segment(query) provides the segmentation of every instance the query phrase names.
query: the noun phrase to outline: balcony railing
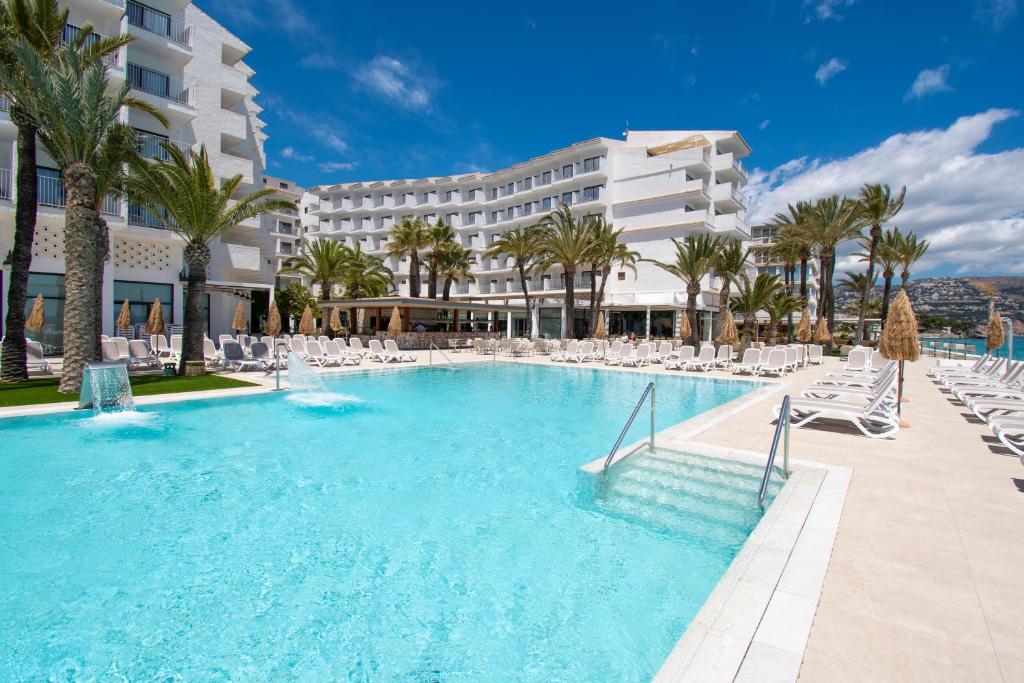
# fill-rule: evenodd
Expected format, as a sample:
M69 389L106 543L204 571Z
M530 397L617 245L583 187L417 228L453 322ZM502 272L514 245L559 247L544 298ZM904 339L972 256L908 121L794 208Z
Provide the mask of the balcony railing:
M72 24L65 24L59 40L60 45L65 45L74 41L81 32L81 28ZM103 56L103 62L108 65L116 65L118 62L118 52L114 52ZM85 40L85 45L90 46L103 39L103 36L93 32Z
M100 210L102 214L113 216L122 216L122 204L120 199L111 195L107 195L103 199Z
M161 146L165 143L175 147L187 154L191 147L189 144L145 131L136 129L140 139L139 155L147 159L155 158L165 161L171 161L171 154Z
M9 111L10 107L10 100L6 96L0 95L0 111Z
M161 212L162 216L155 215L144 207L138 204L133 203L129 203L127 221L129 225L157 228L166 228L170 226L176 226L173 220L167 215L165 210Z
M7 200L12 200L12 173L11 169L0 169L0 199Z
M129 24L167 38L182 45L191 46L190 33L190 27L164 13L132 0L127 1L127 13Z
M160 72L130 63L127 66L127 78L133 87L144 92L168 99L172 101L191 106L192 102L190 89L184 86L181 80Z
M66 207L66 190L60 178L46 175L39 175L37 178L37 203L41 205L60 208Z

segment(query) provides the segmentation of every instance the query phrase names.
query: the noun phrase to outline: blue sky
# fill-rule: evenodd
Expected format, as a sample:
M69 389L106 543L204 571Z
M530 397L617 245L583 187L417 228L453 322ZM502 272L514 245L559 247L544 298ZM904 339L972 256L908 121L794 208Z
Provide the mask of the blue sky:
M494 169L594 136L618 137L627 123L634 129L738 129L750 143L753 203L773 208L813 178L839 163L849 174L866 170L852 161L862 154L928 131L950 137L915 174L899 175L891 158L878 159L880 180L908 184L913 199L915 182L926 183L928 166L956 154L997 168L1024 171L1019 153L1024 146L1024 95L1020 89L1024 50L1022 17L1015 0L967 0L952 2L872 2L868 0L766 0L725 3L661 2L505 3L492 9L485 3L347 3L286 0L199 0L199 5L254 47L249 57L267 123L269 172L304 184L431 175ZM970 220L998 220L1024 244L1023 196L1008 187L989 210L969 215ZM915 226L923 232L963 226L935 220ZM938 259L927 265L936 272L954 272L961 265ZM955 122L962 118L977 123L962 135ZM920 149L901 149L902 159L913 159ZM876 178L848 179L856 185ZM931 205L926 213L944 213Z

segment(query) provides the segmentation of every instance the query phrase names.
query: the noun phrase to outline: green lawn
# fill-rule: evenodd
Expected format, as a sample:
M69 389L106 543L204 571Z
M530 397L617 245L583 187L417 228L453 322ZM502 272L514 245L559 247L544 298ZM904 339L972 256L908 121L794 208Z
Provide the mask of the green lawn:
M132 376L130 380L134 396L144 396L182 392L190 392L258 386L252 383L216 375L206 375L199 377L170 377L158 375ZM0 384L0 407L6 407L72 401L78 400L76 396L57 393L59 378L49 377L18 384Z

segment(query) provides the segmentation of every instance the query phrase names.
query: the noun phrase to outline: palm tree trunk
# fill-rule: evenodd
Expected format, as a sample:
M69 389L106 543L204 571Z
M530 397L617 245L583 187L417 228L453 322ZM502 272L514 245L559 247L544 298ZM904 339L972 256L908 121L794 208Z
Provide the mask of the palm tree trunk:
M410 254L409 276L410 290L410 296L415 297L419 297L420 293L420 287L419 258L417 252L413 251Z
M801 258L800 265L801 278L800 285L800 296L803 307L808 307L807 294L807 283L808 259L804 258Z
M713 339L718 339L721 335L721 329L722 317L728 308L730 292L730 283L727 277L725 277L719 292L719 315L716 320L713 332Z
M357 325L358 309L354 307L349 309L349 319L348 323L349 329L349 335L358 334L358 327Z
M910 279L910 273L909 269L904 269L901 274L901 286L903 289L907 289ZM908 294L909 297L909 291Z
M741 354L751 345L752 341L754 324L755 324L755 317L745 312L743 324L743 332L741 342Z
M868 262L866 271L867 285L861 297L858 314L858 321L853 344L858 345L863 341L865 334L867 309L871 290L874 280L874 270L878 244L881 236L881 226L878 224L873 224L870 231L871 239L869 247Z
M788 276L789 282L787 288L787 292L791 297L795 291L796 269L795 265L788 268ZM793 343L794 339L793 318L793 312L789 312L787 316L787 337L788 343Z
M433 250L429 256L428 277L428 298L433 299L437 299L437 255Z
M96 230L97 235L95 275L96 279L95 288L96 303L97 329L98 334L96 339L97 347L95 352L97 358L102 358L102 354L99 334L102 334L103 324L103 285L105 265L109 259L110 247L110 240L108 224L99 212L99 204L95 205L97 225Z
M11 116L18 125L17 150L17 191L15 211L15 227L11 258L11 268L7 301L7 312L0 365L2 382L22 382L28 379L26 360L25 325L25 311L29 273L31 264L31 252L36 222L37 200L36 141L36 128L23 121L18 107L14 104L11 108Z
M766 335L767 339L767 344L771 346L775 345L778 332L778 321L772 321L770 320Z
M885 275L881 310L881 322L883 329L887 320L889 305L889 301L891 293L892 275Z
M327 307L321 307L321 334L325 336L329 336L329 328L330 316ZM327 302L330 300L331 284L329 283L321 283L321 302Z
M696 309L696 301L700 291L700 283L694 284L687 283L687 315L690 326L691 335L689 339L690 343L696 346L697 342Z
M834 334L835 326L835 312L833 282L835 263L835 256L834 251L828 253L825 269L825 284L824 297L825 313L827 317L829 330ZM831 351L834 342L830 340L826 345L827 350Z
M575 338L574 329L574 311L575 307L574 298L575 293L574 288L574 277L575 271L566 270L564 274L565 280L565 297L564 308L566 320L566 338L572 339Z
M525 269L520 262L517 266L520 277L521 288L524 296L525 322L524 326L527 331L527 336L531 338L535 335L532 327L531 302L527 284L526 283Z
M203 360L203 302L206 291L207 267L210 261L210 251L206 242L190 242L185 249L185 257L188 268L187 283L184 311L184 321L181 359L179 363L178 374L182 376L185 372L186 362L190 360Z
M83 163L74 163L63 170L63 180L67 191L64 236L65 270L64 347L63 369L58 391L67 394L78 393L81 388L83 371L88 363L98 360L99 332L96 326L98 318L96 308L98 297L95 293L98 215L95 209L96 179L91 169Z
M450 292L453 281L451 276L446 276L443 288L443 300L446 301L450 300Z
M591 267L590 290L589 321L589 333L592 337L596 331L597 323L597 312L598 308L596 298L597 293L596 276L598 264L592 262Z

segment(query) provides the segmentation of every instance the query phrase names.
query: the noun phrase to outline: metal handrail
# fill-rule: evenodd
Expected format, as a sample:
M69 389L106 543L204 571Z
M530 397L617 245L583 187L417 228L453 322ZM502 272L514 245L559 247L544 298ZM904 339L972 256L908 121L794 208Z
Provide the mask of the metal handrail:
M456 369L456 365L445 352L440 349L435 343L431 342L428 347L428 365L432 367L432 354L434 350L437 350L447 362L450 369L454 372Z
M784 438L783 444L784 448L783 459L783 477L787 479L789 472L789 440L790 418L790 396L786 395L783 399L780 411L761 484L759 490L759 504L763 510L771 474L778 449L780 438Z
M648 395L651 395L650 426L650 435L648 445L648 452L654 452L655 448L655 428L656 406L656 388L654 382L650 382L645 389L626 424L604 462L603 471L607 471L622 442Z

